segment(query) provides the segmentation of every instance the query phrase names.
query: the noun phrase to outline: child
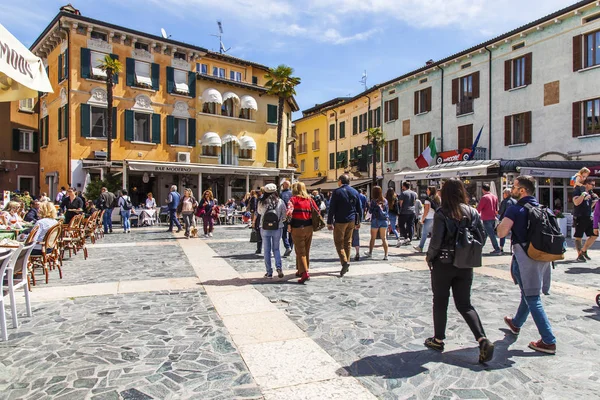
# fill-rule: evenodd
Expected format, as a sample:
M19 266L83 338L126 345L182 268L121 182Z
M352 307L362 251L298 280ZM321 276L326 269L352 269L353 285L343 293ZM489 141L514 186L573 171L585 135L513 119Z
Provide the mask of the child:
M578 186L582 186L584 182L588 177L590 173L589 169L585 167L584 167L579 170L577 174L572 177L571 176L570 185L574 187Z

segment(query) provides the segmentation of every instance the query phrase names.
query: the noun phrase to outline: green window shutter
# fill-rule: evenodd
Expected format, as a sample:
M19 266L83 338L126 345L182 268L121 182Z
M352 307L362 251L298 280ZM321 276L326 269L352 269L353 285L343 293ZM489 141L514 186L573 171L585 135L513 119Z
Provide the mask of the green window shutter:
M151 137L152 143L157 143L158 145L161 141L161 118L160 114L153 114L152 117L152 133L151 131L152 139ZM167 118L167 125L168 123L168 116Z
M329 156L329 168L330 170L335 169L335 155L334 153L330 153Z
M359 133L363 132L364 131L364 127L362 115L360 116L359 117Z
M59 54L58 59L58 82L60 82L62 81L62 77L63 71L62 66L63 54Z
M37 153L39 148L39 133L37 132L33 132L33 149L34 153Z
M359 117L355 116L353 118L353 129L352 134L355 135L358 133L358 118Z
M170 67L166 67L167 88L167 93L173 93L175 85L174 78L174 68Z
M340 136L339 134L340 139L345 138L345 121L341 121L343 122L340 122L339 126L340 132Z
M151 72L152 88L153 90L157 90L160 88L159 87L160 65L156 63L152 63L151 68Z
M134 111L129 110L125 110L125 140L129 141L133 141L134 137Z
M80 74L82 78L89 78L90 76L91 69L90 62L90 50L87 48L81 48L81 72Z
M134 86L135 80L135 60L132 58L126 58L126 85L129 86Z
M63 78L67 78L68 80L69 62L69 52L68 48L67 48L64 53L63 58L64 56L65 70L64 68Z
M367 128L373 127L372 111L369 111L368 114L368 119Z
M196 96L196 73L192 71L191 70L188 74L188 81L189 93L190 97L195 98Z
M62 136L61 137L62 127L62 115L61 115L63 112L62 107L58 109L58 139L60 140Z
M19 151L19 145L20 133L19 129L13 129L13 150L15 151Z
M188 119L188 146L196 147L196 122L195 118L192 118Z
M167 116L167 144L175 144L174 125L174 117L172 116Z
M63 108L63 112L64 118L63 118L65 126L64 127L64 137L67 138L69 137L69 117L68 112L69 108L67 103Z
M113 82L114 84L118 84L118 74L114 74L113 77ZM114 54L110 54L110 57L115 60L119 60L119 59L118 55ZM114 127L114 122L113 125Z
M278 113L277 106L275 105L268 104L267 107L267 122L270 123L277 123L277 119Z
M112 139L116 139L117 137L117 109L118 108L114 107L112 109Z
M276 143L272 142L268 142L267 145L267 161L275 161L276 145Z
M356 149L352 148L350 150L350 158L352 161L355 157L355 150Z
M335 124L330 124L329 135L329 140L331 141L335 140Z
M90 137L91 133L91 105L81 103L80 108L81 130L81 137Z
M46 146L49 144L49 117L47 116L43 118L44 124L44 134L45 138L44 143Z

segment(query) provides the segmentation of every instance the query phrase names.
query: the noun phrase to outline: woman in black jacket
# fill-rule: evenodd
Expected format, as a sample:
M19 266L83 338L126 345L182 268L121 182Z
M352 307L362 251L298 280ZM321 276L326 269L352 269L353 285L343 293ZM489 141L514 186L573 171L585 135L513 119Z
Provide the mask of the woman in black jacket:
M455 305L469 326L479 344L480 351L479 362L483 363L491 360L493 356L494 346L486 337L480 318L471 303L470 295L473 278L473 268L458 268L453 265L456 236L459 222L466 217L470 223L475 217L479 222L478 229L483 230L482 221L478 218L477 211L467 205L468 198L463 183L457 179L450 179L443 185L441 193L441 206L435 213L431 240L427 253L426 259L431 272L433 301L434 336L425 340L425 347L440 351L444 351L444 344L450 289L452 289ZM475 260L469 265L481 265L480 260Z

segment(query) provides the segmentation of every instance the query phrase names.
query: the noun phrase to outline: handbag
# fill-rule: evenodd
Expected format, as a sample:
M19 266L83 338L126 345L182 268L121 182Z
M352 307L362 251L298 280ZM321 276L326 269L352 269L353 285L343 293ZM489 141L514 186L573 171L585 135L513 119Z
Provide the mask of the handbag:
M311 205L311 216L313 231L316 232L322 230L326 225L326 224L320 213L320 211L316 209Z
M258 241L258 232L256 230L252 229L250 238L250 242L253 243L257 243Z

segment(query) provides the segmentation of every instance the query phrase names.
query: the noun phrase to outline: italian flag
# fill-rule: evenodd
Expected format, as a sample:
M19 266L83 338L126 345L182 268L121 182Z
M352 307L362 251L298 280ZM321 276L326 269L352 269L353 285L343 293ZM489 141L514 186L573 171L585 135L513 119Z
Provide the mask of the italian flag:
M437 153L435 142L435 138L432 138L428 146L424 150L420 156L415 160L416 163L419 168L424 168L433 164L436 157Z

